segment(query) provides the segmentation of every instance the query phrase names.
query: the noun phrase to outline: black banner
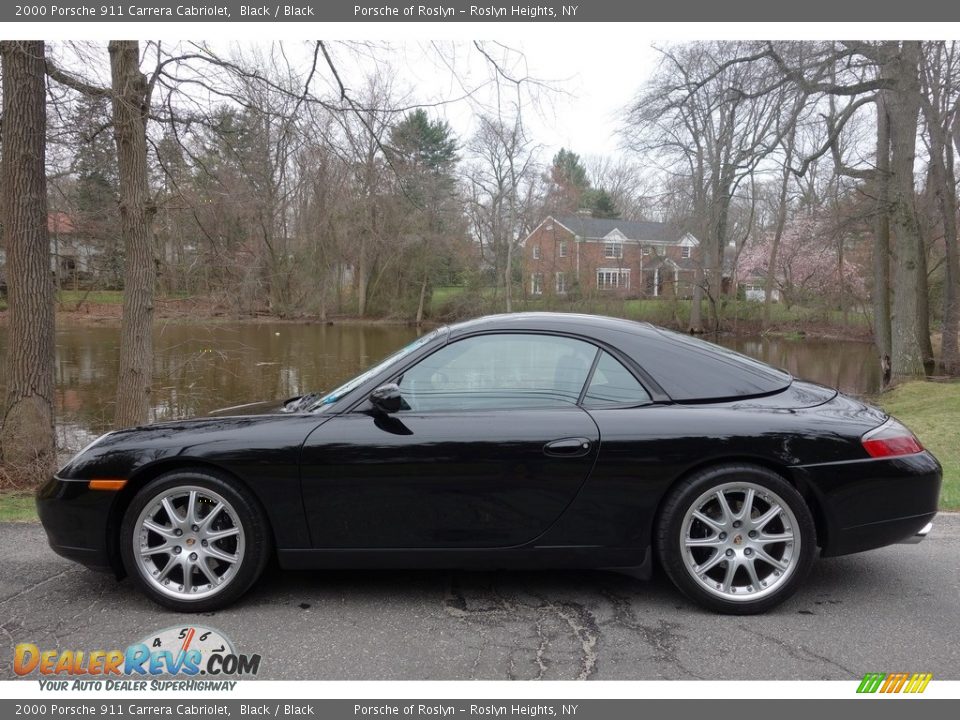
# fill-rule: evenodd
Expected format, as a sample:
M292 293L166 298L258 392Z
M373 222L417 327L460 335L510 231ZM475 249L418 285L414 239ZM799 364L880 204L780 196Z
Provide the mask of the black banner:
M470 720L538 720L560 718L583 720L633 720L673 716L702 717L712 720L738 720L753 716L775 718L779 720L808 720L813 717L869 718L873 720L900 720L907 714L914 720L955 718L960 701L907 699L911 706L907 710L902 699L799 700L787 701L782 699L674 700L659 699L571 700L532 699L528 700L479 699L385 700L225 700L214 696L200 700L134 700L111 698L85 700L44 698L19 701L0 700L0 717L9 719L81 717L112 718L116 720L180 717L212 718L322 718L326 720L391 720L395 718L414 720L445 720L451 718Z
M805 22L948 22L960 20L960 3L948 3L941 0L914 0L907 2L887 0L808 0L802 3L764 0L688 0L678 3L652 2L625 2L621 0L568 0L564 2L541 1L537 3L487 2L471 3L460 0L437 0L421 3L392 0L304 0L285 3L270 2L258 4L249 0L143 0L132 2L102 2L79 0L28 0L23 3L4 3L0 9L0 22L380 22L481 22L485 23L522 22Z

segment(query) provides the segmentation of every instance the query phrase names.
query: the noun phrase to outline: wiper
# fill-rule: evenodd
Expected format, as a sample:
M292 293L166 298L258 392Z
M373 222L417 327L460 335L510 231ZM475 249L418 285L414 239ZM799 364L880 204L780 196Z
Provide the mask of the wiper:
M316 401L322 396L317 392L311 392L297 398L293 398L284 405L284 412L295 412L302 409Z

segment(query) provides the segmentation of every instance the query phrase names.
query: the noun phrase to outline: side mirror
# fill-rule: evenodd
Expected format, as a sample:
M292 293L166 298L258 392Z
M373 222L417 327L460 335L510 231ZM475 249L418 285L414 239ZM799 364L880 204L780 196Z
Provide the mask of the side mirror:
M369 398L374 407L378 410L389 415L397 412L402 409L402 397L400 389L398 385L394 383L390 383L377 388L371 392Z

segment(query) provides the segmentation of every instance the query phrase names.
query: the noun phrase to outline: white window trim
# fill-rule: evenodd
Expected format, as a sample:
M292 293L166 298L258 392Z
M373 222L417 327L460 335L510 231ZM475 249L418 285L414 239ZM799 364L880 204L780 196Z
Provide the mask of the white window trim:
M555 290L556 294L564 294L567 292L566 287L566 280L565 273L561 271L555 272Z
M689 259L692 254L692 250L691 246L686 245L681 247L681 259Z
M623 259L623 242L619 240L609 240L605 242L604 255L605 259Z
M558 247L558 255L561 259L567 257L568 253L567 240L563 239L559 240Z
M541 259L541 249L539 245L533 245L532 250L532 256L535 261Z
M531 295L543 295L543 273L532 273L530 280Z
M629 268L597 268L596 273L597 289L621 289L630 290L630 278L631 272ZM612 275L616 280L616 284L601 284L601 275L608 275Z

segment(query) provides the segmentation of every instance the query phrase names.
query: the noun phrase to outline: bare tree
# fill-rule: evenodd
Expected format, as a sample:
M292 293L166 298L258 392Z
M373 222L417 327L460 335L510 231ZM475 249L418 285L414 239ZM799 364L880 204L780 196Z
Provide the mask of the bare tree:
M135 41L110 41L109 48L111 67L114 135L116 140L120 188L120 210L121 232L125 249L124 286L117 399L114 424L121 427L147 422L150 412L150 399L153 363L153 341L152 337L156 275L155 253L150 225L156 210L149 191L146 127L150 101L150 90L146 76L140 70L139 42Z
M494 270L498 287L501 283L504 290L504 307L507 312L512 311L513 257L518 243L530 227L537 172L531 143L526 136L518 111L510 118L480 117L480 128L468 147L475 158L468 168L468 210L474 235L485 251L485 260Z
M0 45L2 58L3 110L2 164L0 168L9 301L9 338L6 361L6 394L2 427L0 431L0 460L15 473L46 472L55 458L53 411L54 387L54 291L50 268L45 160L45 112L44 41L2 41Z
M650 159L661 161L665 174L684 177L691 196L691 216L683 222L702 243L702 267L694 287L690 326L693 331L701 330L700 303L704 294L710 302L714 328L720 328L719 306L725 253L730 242L730 214L734 199L744 183L749 184L760 163L778 148L780 139L794 125L793 117L783 117L798 105L790 100L795 93L786 83L771 84L769 78L774 66L758 43L716 42L690 44L662 49L657 72L629 109L625 134L628 146Z
M921 65L921 79L923 87L921 102L927 132L924 135L929 149L929 182L940 218L944 245L944 281L942 327L941 364L944 372L949 375L960 375L960 348L957 343L960 330L960 252L958 248L957 217L958 206L954 148L950 132L960 120L960 88L958 82L960 67L956 43L932 42L925 44Z

